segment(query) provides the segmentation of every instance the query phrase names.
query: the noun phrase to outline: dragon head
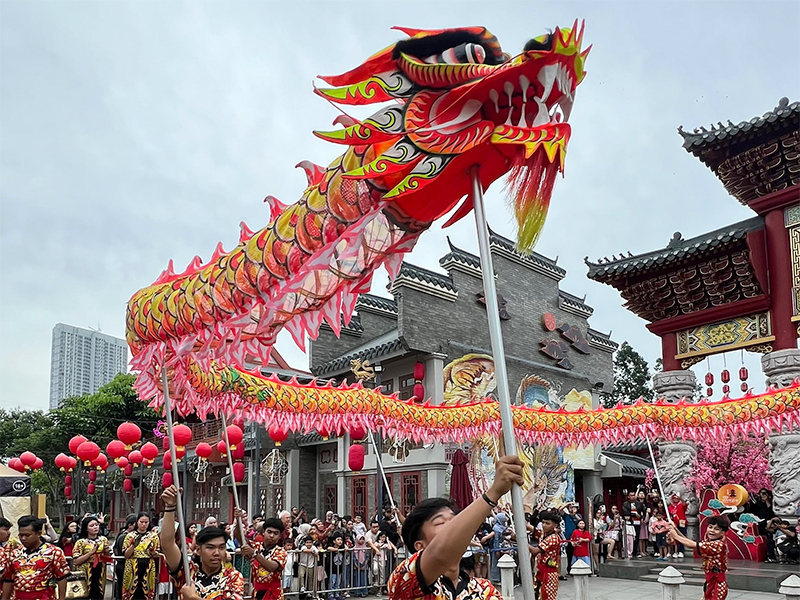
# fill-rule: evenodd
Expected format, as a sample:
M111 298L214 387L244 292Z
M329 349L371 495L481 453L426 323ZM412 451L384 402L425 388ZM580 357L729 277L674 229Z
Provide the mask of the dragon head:
M409 228L423 228L450 211L470 191L469 169L478 164L483 188L509 172L508 186L515 206L520 250L532 249L543 226L556 174L563 171L566 146L570 136L569 118L577 86L585 77L584 63L590 48L582 51L583 25L558 29L530 40L515 57L503 52L496 38L486 28L476 27L440 30L399 29L410 37L375 54L355 69L338 76L320 77L334 88L315 90L318 94L337 104L359 105L395 101L361 122L346 116L343 130L314 133L325 140L368 149L365 162L342 177L368 180L386 202L385 212L394 222ZM445 225L449 225L469 213L472 207L469 197Z

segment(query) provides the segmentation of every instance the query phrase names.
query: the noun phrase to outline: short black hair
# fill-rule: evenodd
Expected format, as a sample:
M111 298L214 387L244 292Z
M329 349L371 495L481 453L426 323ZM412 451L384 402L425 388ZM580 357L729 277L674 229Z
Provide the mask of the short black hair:
M449 509L456 513L456 507L452 500L445 498L429 498L419 503L409 514L403 523L401 532L404 543L409 551L413 551L415 543L421 538L421 533L423 525L438 513L445 509Z
M264 531L269 528L275 529L282 533L284 532L285 528L284 524L280 519L276 518L268 518L263 521L262 524Z
M553 512L541 512L539 515L539 521L550 521L558 525L559 525L561 521L561 517L557 514Z
M43 528L44 521L32 515L26 515L19 518L17 524L20 529L28 526L32 527L34 532L41 532Z
M199 547L217 538L221 538L227 541L228 537L223 529L216 527L203 528L196 536L196 545Z
M720 528L723 532L727 532L730 526L730 522L726 517L720 516L712 516L707 520L707 525L715 525Z
M0 528L5 528L9 529L12 527L12 523L4 517L0 517Z

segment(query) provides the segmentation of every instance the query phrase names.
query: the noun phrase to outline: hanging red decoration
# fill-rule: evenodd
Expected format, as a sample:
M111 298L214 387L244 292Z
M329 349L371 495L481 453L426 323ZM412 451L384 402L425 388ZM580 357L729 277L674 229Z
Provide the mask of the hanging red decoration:
M96 459L92 460L92 466L99 471L104 471L108 468L109 464L108 459L105 454L101 452Z
M317 426L317 431L321 437L325 440L329 439L330 433L330 431L327 426L323 425Z
M67 472L72 472L78 465L78 461L74 457L70 457L68 456L69 461L69 465L67 468Z
M723 394L725 395L729 394L730 390L730 386L728 384L724 384L722 388Z
M739 370L739 378L742 382L747 380L749 375L748 373L748 369L744 366L742 366Z
M420 381L424 379L425 375L425 365L421 362L417 362L415 365L413 375L414 379Z
M140 451L134 450L129 453L128 458L129 462L135 465L141 464L144 459Z
M165 472L162 476L162 487L165 488L169 487L173 482L172 472Z
M176 458L178 463L180 463L183 458L185 457L186 453L186 449L183 447L176 447L175 450Z
M742 392L747 392L749 388L748 384L746 382L742 382L740 388Z
M25 467L21 461L18 457L13 457L15 458L10 459L8 463L8 467L16 471L24 473L25 471Z
M227 453L227 447L224 440L219 442L218 442L216 446L218 453L223 457L225 457Z
M70 439L68 446L71 453L77 455L77 450L79 446L83 443L87 441L87 439L81 435L77 435Z
M63 453L59 453L54 460L54 464L58 467L60 471L65 472L70 464L70 459L67 455Z
M163 456L162 461L162 465L165 471L167 471L171 469L172 462L170 453L165 453Z
M170 443L169 438L170 437L166 436L162 439L162 450L167 451L168 451L170 447Z
M95 491L95 484L93 483L89 483L87 486L87 494L90 495L94 495Z
M88 476L89 481L93 481L92 482L96 481L97 477L97 471L93 470L91 471L89 471Z
M151 461L155 460L159 453L158 447L154 444L150 442L146 442L141 448L140 452L144 459Z
M72 476L70 475L66 475L65 478L65 485L67 486L71 486L72 484Z
M71 498L72 496L72 488L70 485L66 485L64 489L64 494L66 498Z
M353 426L349 429L349 433L352 441L356 442L361 441L365 439L367 435L365 428L360 424L358 424Z
M35 454L29 451L26 451L21 454L19 458L22 463L25 467L32 468L37 458Z
M270 437L276 446L280 446L282 442L286 441L288 437L288 430L284 426L274 423L269 428L268 432Z
M414 369L414 374L415 384L413 388L413 395L417 402L423 402L425 398L425 389L422 382L425 375L425 368L423 363L417 362Z
M706 396L710 398L713 394L713 388L709 387L706 391Z
M38 457L37 457L32 467L30 468L33 470L38 470L42 468L44 464L42 459Z
M237 462L233 464L233 473L236 483L240 483L244 481L245 477L245 466L242 462Z
M416 401L420 402L424 401L425 397L425 389L422 383L415 383L413 390L413 394L416 400Z
M203 460L207 460L213 452L212 447L208 443L202 442L198 443L195 449L195 454Z
M714 383L714 377L713 373L709 372L705 375L705 382L707 386L712 386Z
M243 440L243 430L236 425L231 425L226 428L227 436L227 440L230 445L233 451L239 443L240 444Z
M192 432L191 428L183 424L179 424L181 425L177 425L173 428L173 432L176 448L184 447L190 443L192 439Z
M245 423L244 419L242 415L238 415L232 420L232 424L237 426L244 430L245 424Z
M358 472L363 470L365 453L363 444L354 444L350 446L348 454L348 465L351 471Z
M123 457L118 458L116 462L117 466L121 469L125 469L130 464L127 458L123 456Z
M100 448L94 442L86 441L79 446L77 450L77 456L83 462L86 467L91 466L92 461L97 458L100 453Z
M729 383L730 381L730 372L726 369L724 369L721 373L721 379L723 383Z
M125 445L122 441L118 440L113 440L107 444L106 451L107 455L116 462L119 458L123 457L126 453Z
M128 477L132 476L133 472L133 465L131 464L127 464L123 471L125 476Z
M131 422L127 422L120 424L117 430L117 436L125 445L127 450L130 450L133 445L140 441L141 437L141 429L135 424Z
M131 479L125 479L123 482L123 489L124 491L129 493L133 491L134 487L133 482Z

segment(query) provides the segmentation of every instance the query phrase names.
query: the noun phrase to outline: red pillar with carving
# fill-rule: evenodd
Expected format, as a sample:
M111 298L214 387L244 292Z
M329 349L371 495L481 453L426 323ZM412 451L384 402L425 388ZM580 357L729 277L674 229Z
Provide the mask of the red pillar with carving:
M766 234L767 256L771 310L772 331L775 338L772 349L777 350L796 348L797 333L792 320L793 313L790 246L788 231L785 225L783 208L775 208L764 215Z

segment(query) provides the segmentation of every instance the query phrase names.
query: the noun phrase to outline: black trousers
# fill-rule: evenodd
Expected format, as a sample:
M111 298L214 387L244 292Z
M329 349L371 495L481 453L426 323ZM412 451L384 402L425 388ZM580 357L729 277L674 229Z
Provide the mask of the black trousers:
M570 544L566 544L567 564L567 573L571 573L572 560L574 553L574 547Z
M87 582L89 589L89 598L92 600L103 600L105 593L105 579L104 574L105 568L105 564L101 562L98 566L91 569L89 581Z

